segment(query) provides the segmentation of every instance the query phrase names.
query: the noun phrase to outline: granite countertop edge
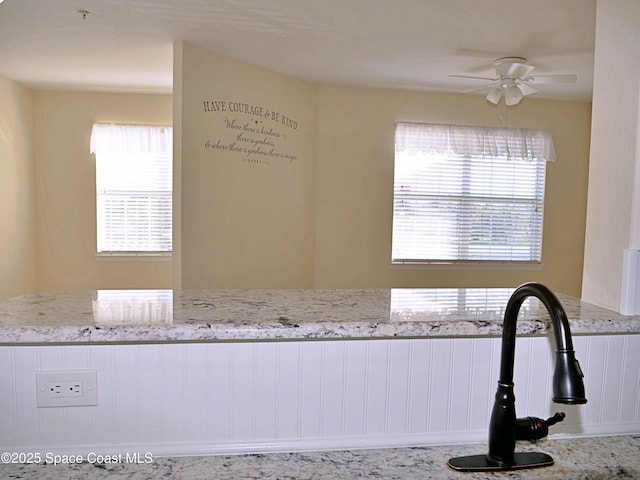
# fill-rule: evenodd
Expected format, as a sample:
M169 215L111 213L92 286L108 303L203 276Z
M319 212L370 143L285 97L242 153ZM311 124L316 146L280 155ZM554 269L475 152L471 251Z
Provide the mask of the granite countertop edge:
M145 343L330 340L495 337L502 334L502 300L505 306L509 292L503 289L372 289L368 290L295 290L161 291L170 296L163 305L172 307L169 313L151 320L133 321L118 317L110 317L111 321L98 322L96 311L96 291L76 292L61 292L27 295L0 302L0 345L44 344ZM579 335L640 334L640 316L624 316L613 311L585 303L576 298L560 294L559 298L566 311L572 333ZM545 336L552 330L548 314L541 304L529 306L518 318L517 335ZM460 306L459 296L483 293L497 294L496 305L485 299ZM404 302L393 301L393 292L415 295ZM153 299L148 304L155 308L162 304Z

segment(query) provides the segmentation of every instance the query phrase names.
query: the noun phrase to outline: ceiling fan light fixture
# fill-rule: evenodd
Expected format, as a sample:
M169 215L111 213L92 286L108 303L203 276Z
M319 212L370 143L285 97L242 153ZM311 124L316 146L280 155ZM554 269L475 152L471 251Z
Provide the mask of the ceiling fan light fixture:
M505 95L505 102L507 106L512 106L518 104L522 100L524 96L522 92L517 85L511 85L506 88Z
M538 92L538 90L527 83L527 82L523 81L518 84L518 86L520 90L524 96L530 95Z
M486 99L490 102L494 104L498 104L502 96L502 88L497 86L490 90L486 97Z

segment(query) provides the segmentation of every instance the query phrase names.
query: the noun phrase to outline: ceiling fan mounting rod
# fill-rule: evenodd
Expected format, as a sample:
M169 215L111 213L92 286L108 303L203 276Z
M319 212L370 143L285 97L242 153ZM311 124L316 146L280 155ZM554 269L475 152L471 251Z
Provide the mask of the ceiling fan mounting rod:
M523 57L513 56L508 56L504 57L501 57L493 61L494 65L499 65L507 63L526 63L527 59Z

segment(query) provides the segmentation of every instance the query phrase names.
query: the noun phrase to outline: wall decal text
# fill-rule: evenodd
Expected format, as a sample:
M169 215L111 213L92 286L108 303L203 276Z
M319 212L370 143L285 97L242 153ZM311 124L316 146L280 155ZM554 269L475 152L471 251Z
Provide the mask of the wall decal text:
M298 121L280 112L257 105L244 102L220 100L208 100L203 102L203 112L218 114L220 122L216 137L206 140L203 145L206 150L221 151L234 155L245 163L253 165L269 165L272 160L284 160L290 162L297 160L298 156L288 143L291 135L297 135Z

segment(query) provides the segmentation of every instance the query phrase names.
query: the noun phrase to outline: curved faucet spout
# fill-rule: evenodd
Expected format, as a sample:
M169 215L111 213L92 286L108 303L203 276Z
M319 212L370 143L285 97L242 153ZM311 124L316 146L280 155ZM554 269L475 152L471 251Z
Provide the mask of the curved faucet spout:
M536 297L544 304L550 315L556 344L556 368L554 374L553 388L554 394L553 401L557 403L576 404L586 403L585 393L582 379L583 375L578 362L575 357L569 324L565 311L556 296L546 286L535 283L527 283L519 287L514 291L507 304L505 311L503 327L501 367L499 384L512 385L513 377L516 335L516 324L520 308L525 299L530 296Z

